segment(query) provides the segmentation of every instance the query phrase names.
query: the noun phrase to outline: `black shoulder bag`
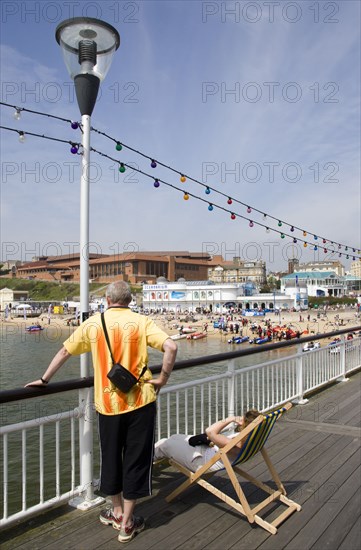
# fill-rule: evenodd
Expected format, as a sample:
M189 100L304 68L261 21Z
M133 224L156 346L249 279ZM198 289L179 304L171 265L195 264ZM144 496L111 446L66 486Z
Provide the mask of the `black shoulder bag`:
M104 313L102 311L101 316L101 320L107 344L111 357L113 365L111 369L107 375L108 379L123 393L128 393L138 382L145 372L148 367L144 366L140 375L138 379L128 370L119 363L115 363L111 349L110 344L109 338L105 323L104 317Z

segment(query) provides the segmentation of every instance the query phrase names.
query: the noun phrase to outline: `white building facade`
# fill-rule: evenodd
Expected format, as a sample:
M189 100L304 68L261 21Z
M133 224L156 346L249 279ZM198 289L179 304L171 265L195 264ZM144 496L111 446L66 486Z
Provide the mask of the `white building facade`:
M206 282L188 282L165 283L150 285L143 285L143 309L150 311L160 310L181 313L188 312L199 313L207 311L217 313L222 313L231 307L255 311L281 309L308 309L307 293L289 291L283 294L270 293L266 294L259 294L243 285L235 283L223 284L210 284Z
M299 287L306 287L308 296L320 297L327 296L343 296L347 294L347 286L345 277L339 276L334 272L317 272L311 271L309 272L297 272L289 274L281 278L281 293L289 292L292 287L296 293Z

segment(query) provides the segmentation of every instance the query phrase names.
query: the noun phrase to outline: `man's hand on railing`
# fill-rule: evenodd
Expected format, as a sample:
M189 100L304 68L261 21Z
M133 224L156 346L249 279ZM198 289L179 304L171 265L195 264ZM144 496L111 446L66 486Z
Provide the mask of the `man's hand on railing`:
M43 378L39 378L41 379L36 380L25 385L24 387L46 387L48 383L48 381Z

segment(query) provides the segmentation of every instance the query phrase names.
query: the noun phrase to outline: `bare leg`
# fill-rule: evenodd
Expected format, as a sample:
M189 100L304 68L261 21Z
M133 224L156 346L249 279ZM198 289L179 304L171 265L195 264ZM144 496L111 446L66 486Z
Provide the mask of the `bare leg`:
M123 522L123 527L132 523L132 519L134 510L136 504L136 500L132 500L124 499L124 509Z
M118 518L122 515L123 515L124 503L123 496L122 498L122 493L119 493L119 494L111 496L114 516Z

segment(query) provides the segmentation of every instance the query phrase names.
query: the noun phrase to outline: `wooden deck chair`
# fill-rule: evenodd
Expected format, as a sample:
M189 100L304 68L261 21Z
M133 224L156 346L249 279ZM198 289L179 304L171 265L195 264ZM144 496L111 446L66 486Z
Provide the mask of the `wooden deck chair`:
M286 497L286 491L264 447L267 440L277 419L286 411L293 406L290 402L281 408L268 414L259 416L235 437L231 439L229 444L222 448L204 465L194 473L172 459L169 459L170 464L187 476L186 480L166 498L167 503L171 501L182 492L193 484L198 484L225 502L246 517L250 523L256 523L272 534L276 534L278 525L287 519L293 512L301 510L301 506ZM260 451L277 488L275 489L242 470L239 466L252 458ZM211 484L208 480L211 474L217 473L209 470L216 461L222 461L225 467L218 471L226 470L236 494L237 500L229 496ZM269 495L263 501L252 508L248 502L236 474L251 482ZM286 510L281 510L277 517L270 523L263 519L257 514L274 501L278 501L286 506ZM227 454L235 445L245 439L236 459L231 463Z

